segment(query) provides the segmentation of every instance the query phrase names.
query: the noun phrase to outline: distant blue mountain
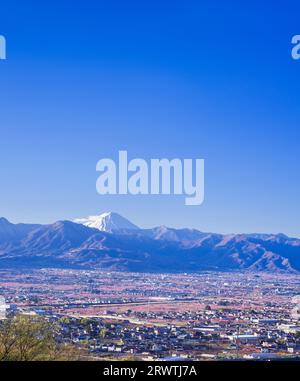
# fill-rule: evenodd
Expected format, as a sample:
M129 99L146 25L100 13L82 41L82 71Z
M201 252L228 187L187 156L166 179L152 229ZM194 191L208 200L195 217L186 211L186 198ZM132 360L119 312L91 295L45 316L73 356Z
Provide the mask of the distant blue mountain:
M86 220L82 219L85 223L66 221L61 221L48 225L13 224L4 218L0 218L0 267L19 266L103 269L119 271L158 272L194 272L206 270L225 271L246 270L250 271L289 272L300 272L300 240L288 237L282 234L273 235L269 234L246 234L226 235L211 233L204 233L194 229L174 229L163 226L150 229L140 229L135 225L117 214L105 215L105 223L95 218L97 228L86 226Z

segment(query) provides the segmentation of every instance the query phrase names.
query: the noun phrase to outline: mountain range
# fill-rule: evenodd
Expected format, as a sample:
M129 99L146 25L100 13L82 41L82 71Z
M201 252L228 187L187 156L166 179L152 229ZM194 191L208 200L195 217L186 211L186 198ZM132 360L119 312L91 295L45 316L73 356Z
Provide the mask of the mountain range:
M26 224L13 224L4 218L0 218L0 267L51 267L97 269L116 271L149 272L182 272L215 271L239 271L300 272L300 239L291 238L283 234L237 234L227 235L212 233L206 233L193 229L175 229L161 226L150 229L142 229L117 213L111 213L68 221L61 221L48 225Z

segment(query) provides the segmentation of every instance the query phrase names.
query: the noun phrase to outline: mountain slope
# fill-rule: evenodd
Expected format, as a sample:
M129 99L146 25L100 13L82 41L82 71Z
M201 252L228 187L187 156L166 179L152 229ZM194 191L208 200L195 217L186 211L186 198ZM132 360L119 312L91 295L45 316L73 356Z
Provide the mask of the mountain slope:
M0 244L6 243L19 240L23 238L31 231L37 228L42 225L26 224L14 224L10 223L7 219L3 218L0 218Z

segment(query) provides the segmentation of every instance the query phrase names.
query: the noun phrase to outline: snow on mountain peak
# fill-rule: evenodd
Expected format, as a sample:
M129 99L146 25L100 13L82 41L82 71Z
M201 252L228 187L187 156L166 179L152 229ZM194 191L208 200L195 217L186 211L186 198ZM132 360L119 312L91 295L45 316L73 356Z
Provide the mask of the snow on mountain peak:
M136 230L140 228L135 225L125 218L120 215L116 213L110 212L105 212L101 214L94 216L90 216L86 218L76 219L74 221L75 223L82 224L89 227L98 229L98 230L107 232L111 232L124 229L131 230Z

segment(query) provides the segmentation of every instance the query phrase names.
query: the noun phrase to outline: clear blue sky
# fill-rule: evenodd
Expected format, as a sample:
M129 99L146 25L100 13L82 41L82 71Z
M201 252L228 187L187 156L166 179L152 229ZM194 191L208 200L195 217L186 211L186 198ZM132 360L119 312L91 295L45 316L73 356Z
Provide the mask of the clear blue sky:
M162 224L176 227L187 226L207 231L226 232L281 232L300 237L300 175L299 129L300 113L300 61L291 60L291 36L300 33L300 4L295 1L165 1L55 1L48 2L3 0L0 9L0 33L7 38L7 61L0 61L0 173L1 179L0 214L15 222L50 222L60 219L71 219L110 210L116 211L144 227ZM115 157L120 149L128 150L130 157L153 158L159 157L202 158L206 159L206 197L203 205L190 207L184 205L184 196L99 196L96 192L96 162L103 157Z

